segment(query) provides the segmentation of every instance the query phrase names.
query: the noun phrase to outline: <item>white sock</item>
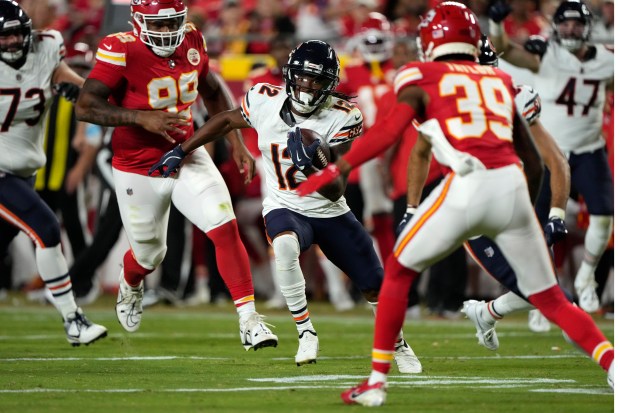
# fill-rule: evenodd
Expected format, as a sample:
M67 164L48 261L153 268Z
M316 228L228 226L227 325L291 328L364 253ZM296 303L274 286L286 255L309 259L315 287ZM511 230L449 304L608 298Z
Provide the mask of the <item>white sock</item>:
M513 292L511 290L505 294L492 301L490 304L490 311L495 312L495 319L499 318L503 318L504 316L517 311L530 310L535 308L531 304ZM483 315L488 312L483 311Z
M387 381L387 375L374 370L373 370L370 375L369 379L368 380L368 384L371 385L375 384L379 382L386 383Z
M249 317L255 313L256 313L255 303L254 301L250 301L243 304L241 305L236 307L237 312L239 317L240 323L244 323ZM237 303L234 304L237 305Z
M71 279L68 273L68 267L65 259L62 253L60 244L53 247L44 248L38 247L35 249L36 261L39 274L52 294L54 300L54 304L65 320L69 314L74 313L77 308L72 289Z

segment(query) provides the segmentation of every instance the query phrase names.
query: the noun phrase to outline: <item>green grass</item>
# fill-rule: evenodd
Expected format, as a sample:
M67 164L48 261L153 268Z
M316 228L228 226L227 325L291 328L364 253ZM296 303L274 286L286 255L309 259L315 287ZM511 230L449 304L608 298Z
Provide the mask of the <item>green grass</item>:
M362 380L369 374L373 324L370 311L362 307L343 314L334 313L327 303L310 303L313 319L321 341L321 356L317 364L297 367L293 360L297 348L296 329L287 311L268 311L258 302L258 310L266 314L280 340L279 347L245 352L239 342L237 317L232 306L220 307L213 305L189 309L177 309L161 306L146 309L140 330L133 334L124 332L115 319L113 297L105 297L85 310L89 318L108 327L110 336L91 345L73 348L66 342L58 314L51 307L27 304L21 295L14 295L0 305L0 412L102 412L109 413L142 412L351 412L368 410L360 406L344 406L339 399L340 391ZM387 404L381 410L392 412L457 412L592 413L613 411L613 395L606 383L605 372L562 339L559 329L543 334L529 333L525 315L518 315L499 323L500 350L491 352L476 344L474 324L467 320L452 321L433 319L409 321L405 328L406 336L426 369L421 375L399 375L395 367L392 372ZM613 322L596 318L597 323L609 337L613 337Z

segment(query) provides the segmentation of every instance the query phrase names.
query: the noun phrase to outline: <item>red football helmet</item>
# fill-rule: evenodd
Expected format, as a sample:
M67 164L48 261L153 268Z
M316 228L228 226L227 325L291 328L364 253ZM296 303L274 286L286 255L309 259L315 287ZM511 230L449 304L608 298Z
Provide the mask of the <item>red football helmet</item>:
M461 3L450 1L439 4L427 13L418 27L419 35L417 40L419 57L421 61L432 61L441 56L451 54L466 54L474 56L478 56L481 33L477 18L473 12Z
M356 36L358 41L357 46L365 62L375 61L382 62L391 58L393 54L394 42L394 34L390 23L386 17L382 14L377 12L371 12L366 20L361 26L359 34Z
M170 56L183 41L186 27L187 8L184 4L182 0L131 0L131 13L134 30L134 34L140 38L142 42L151 47L154 53L162 57ZM162 30L167 27L166 31Z

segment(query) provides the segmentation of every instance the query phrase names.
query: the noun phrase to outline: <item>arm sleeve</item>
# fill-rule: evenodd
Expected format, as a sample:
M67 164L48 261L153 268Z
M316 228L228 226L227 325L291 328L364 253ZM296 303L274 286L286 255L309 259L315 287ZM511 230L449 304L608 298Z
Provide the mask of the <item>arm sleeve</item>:
M415 112L408 104L402 103L397 103L387 115L383 117L368 130L361 139L360 144L357 144L351 151L344 155L343 159L349 163L353 168L377 156L399 140L405 130L414 120Z

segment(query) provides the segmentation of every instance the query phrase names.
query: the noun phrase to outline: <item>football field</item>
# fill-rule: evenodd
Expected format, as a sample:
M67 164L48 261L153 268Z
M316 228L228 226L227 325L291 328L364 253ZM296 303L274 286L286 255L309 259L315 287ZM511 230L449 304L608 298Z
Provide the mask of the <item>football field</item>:
M240 344L237 317L232 305L223 307L212 305L190 308L153 307L145 309L141 329L133 334L125 332L115 319L114 297L106 296L84 310L89 318L108 327L109 336L89 346L71 347L66 341L58 313L50 306L27 304L18 293L0 304L0 412L85 412L89 413L160 412L343 412L366 411L370 408L343 405L338 393L368 376L370 368L373 322L370 310L362 306L345 313L335 313L328 303L310 303L312 318L320 339L320 357L317 364L297 367L293 360L297 347L296 329L289 314L282 310L266 311L260 302L257 306L280 339L278 347L246 352ZM407 321L405 335L425 368L421 375L399 375L395 366L390 377L387 404L379 409L388 412L436 412L467 413L492 412L529 413L612 412L614 397L606 382L606 373L576 349L564 341L558 328L542 334L531 333L527 327L527 313L501 321L498 325L500 349L492 352L478 345L473 324L465 319L453 321L429 318ZM595 316L598 325L613 341L613 322Z

